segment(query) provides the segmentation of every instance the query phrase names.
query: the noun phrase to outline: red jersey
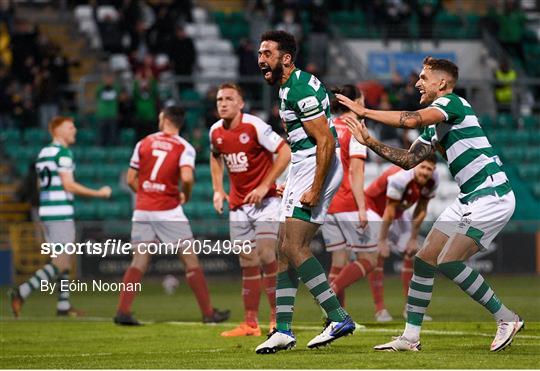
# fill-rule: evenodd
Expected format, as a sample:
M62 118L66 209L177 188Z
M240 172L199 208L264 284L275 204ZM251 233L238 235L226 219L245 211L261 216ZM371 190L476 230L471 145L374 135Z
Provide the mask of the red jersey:
M257 187L265 177L273 165L273 154L286 142L267 124L255 116L248 114L242 114L241 121L239 125L232 129L223 128L223 120L219 120L211 128L209 134L210 138L211 152L222 155L230 177L230 188L229 197L230 209L233 210L243 205L243 201L247 194ZM265 197L276 197L276 187L274 183Z
M166 134L161 131L147 136L136 144L130 163L130 167L138 171L138 186L135 210L158 211L175 209L180 203L178 183L180 178L180 168L186 166L194 168L195 160L195 150L186 140L179 136Z
M365 159L367 156L367 151L366 146L358 142L352 135L348 129L346 122L339 117L332 120L337 132L340 148L340 156L344 173L342 182L329 207L328 213L332 214L344 212L349 212L358 210L350 184L350 158L356 158Z
M365 191L366 207L374 211L382 217L387 203L387 199L396 200L401 201L396 212L396 218L400 217L405 210L409 208L418 201L421 197L428 198L433 198L438 184L438 172L434 171L431 179L423 186L419 185L414 178L414 169L406 170L394 165L392 165L382 173L379 177L375 179Z

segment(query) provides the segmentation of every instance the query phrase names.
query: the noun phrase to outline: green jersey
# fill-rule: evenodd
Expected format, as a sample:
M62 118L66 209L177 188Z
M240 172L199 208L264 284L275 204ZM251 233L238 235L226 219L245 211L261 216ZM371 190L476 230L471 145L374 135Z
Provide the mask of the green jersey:
M419 140L434 147L441 152L447 161L450 172L460 188L459 200L464 203L475 197L496 193L501 196L511 191L506 175L501 167L502 163L491 145L479 123L478 119L471 106L466 100L452 93L437 98L430 106L441 111L445 117L445 121L424 128Z
M299 162L308 157L314 156L316 152L316 143L315 139L309 136L304 129L303 122L315 119L323 115L327 118L329 126L336 140L336 146L338 145L337 140L337 134L331 120L330 111L330 99L324 86L315 76L295 68L287 81L281 86L279 91L280 105L279 110L280 116L284 123L288 134L288 141L291 147L292 157L292 163Z
M70 172L74 171L74 165L72 151L56 142L55 141L42 149L39 153L35 167L39 178L40 200L39 214L42 221L72 220L74 215L73 200L73 194L64 189L59 172Z

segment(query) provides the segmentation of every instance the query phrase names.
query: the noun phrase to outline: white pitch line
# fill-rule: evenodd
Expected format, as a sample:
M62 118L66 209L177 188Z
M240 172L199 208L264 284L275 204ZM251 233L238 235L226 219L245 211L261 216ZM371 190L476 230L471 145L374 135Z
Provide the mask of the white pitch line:
M200 322L193 322L171 321L162 322L154 321L142 321L140 322L146 325L159 324L165 324L181 326L198 326L225 327L238 326L240 323L226 322L215 324L204 324ZM422 333L427 334L448 336L452 335L461 336L465 336L470 335L486 337L492 337L495 335L488 333L458 331L436 330L423 329ZM23 317L25 318L9 321L5 321L5 323L12 322L12 323L23 320L23 322L36 320L43 321L50 320L55 323L76 323L68 320L64 321L60 321L55 317ZM397 333L403 330L403 328L359 328L358 332L379 333ZM81 322L87 321L92 322L112 322L112 318L102 317L80 317ZM323 326L311 326L295 325L294 328L299 330L314 331L321 330ZM518 337L525 339L540 339L540 335L533 335L519 334Z
M0 359L8 359L41 358L64 358L83 357L106 356L111 356L117 354L108 352L109 353L99 353L63 354L44 354L16 355L0 356ZM227 350L223 348L216 348L214 349L188 350L184 350L180 353L216 353L221 352ZM156 355L163 355L178 354L177 350L173 352L157 351L158 352L150 351L144 352L137 352L137 354Z

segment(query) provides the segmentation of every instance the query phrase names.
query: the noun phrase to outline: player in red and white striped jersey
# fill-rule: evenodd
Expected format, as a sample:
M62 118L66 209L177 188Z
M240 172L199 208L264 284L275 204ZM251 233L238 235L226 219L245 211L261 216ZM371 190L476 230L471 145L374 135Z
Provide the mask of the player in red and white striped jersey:
M125 285L139 283L151 260L151 255L143 250L142 245L157 240L177 246L178 241L192 241L193 237L189 223L182 209L182 204L189 201L194 181L195 149L178 134L184 121L184 111L181 107L172 106L164 109L159 116L159 132L147 136L137 143L134 150L127 175L128 186L136 193L136 204L133 216L131 239L134 244L140 244L141 249L135 249L132 262L123 279ZM186 273L186 279L196 297L203 316L203 322L221 322L229 318L229 311L220 311L212 307L209 292L204 274L197 257L194 253L184 254L184 246L180 252L180 258L184 265ZM123 325L139 325L138 321L131 315L131 308L136 291L121 291L119 303L114 322ZM180 179L182 184L182 190L177 186Z
M261 332L258 322L258 314L261 286L265 289L271 309L270 330L275 326L275 293L277 268L276 253L276 242L279 225L279 211L281 202L276 193L276 179L286 168L290 160L290 149L284 140L267 124L256 116L242 113L244 105L241 89L233 82L220 85L217 95L217 109L221 119L212 126L209 133L212 154L210 159L214 196L214 207L218 213L223 213L223 202L228 200L230 211L230 236L233 241L251 241L254 248L249 254L240 254L240 263L242 270L242 292L245 314L244 322L234 329L223 332L221 336L259 336ZM230 180L230 193L226 194L223 185L224 166L227 167ZM278 155L274 161L274 154Z

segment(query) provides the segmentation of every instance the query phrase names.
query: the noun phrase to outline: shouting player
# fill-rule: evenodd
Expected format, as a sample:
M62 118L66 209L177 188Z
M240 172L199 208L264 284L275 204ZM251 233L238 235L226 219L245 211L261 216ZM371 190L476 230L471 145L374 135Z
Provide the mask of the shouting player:
M287 167L290 160L290 148L286 143L271 127L256 116L242 113L244 105L242 93L238 85L230 82L220 85L217 95L217 108L220 119L210 129L210 139L212 155L210 161L214 195L213 200L216 211L222 214L224 201L228 200L230 207L230 237L232 241L252 241L256 244L249 254L243 253L239 255L242 272L242 295L246 319L237 328L223 332L221 336L261 336L261 331L257 321L261 287L264 287L271 308L270 331L275 325L275 293L277 266L275 249L278 229L279 208L281 200L276 195L276 179ZM231 185L230 194L226 195L223 185L224 162L227 168ZM265 277L261 278L261 268ZM278 156L273 160L274 152Z
M296 42L293 35L283 31L268 31L261 36L258 63L265 80L272 85L280 83L279 95L280 115L286 127L292 154L292 161L282 199L280 221L280 239L278 243L278 252L279 262L276 295L276 327L268 339L256 348L258 354L271 353L292 348L296 343L296 339L291 330L294 303L300 278L325 311L328 319L323 331L308 343L309 348L319 347L351 333L355 330L354 322L341 306L335 294L331 289L321 264L311 253L309 246L316 232L325 219L328 207L342 180L343 172L339 157L336 153L337 134L330 120L330 101L325 88L316 77L295 67Z
M435 192L438 185L438 175L435 170L436 166L436 155L431 155L412 169L405 170L397 166L392 166L385 170L365 191L368 216L370 223L368 230L371 242L378 246L379 256L376 269L368 276L375 305L375 317L378 322L392 321L392 317L386 308L384 302L384 292L383 283L385 259L389 257L391 247L395 253L403 257L401 276L406 300L407 299L409 283L412 277L413 258L418 248L417 238L420 227L426 216L429 200L435 196ZM412 217L406 210L416 204ZM432 319L424 314L424 321Z
M39 180L40 205L39 210L39 215L42 222L46 242L66 244L75 242L75 234L73 195L88 197L101 198L109 198L111 194L111 188L105 185L98 190L91 189L75 181L74 176L75 167L72 151L68 148L75 143L77 130L72 118L56 116L49 123L49 131L52 137L52 142L40 151L35 165ZM51 262L47 264L36 272L30 279L11 291L11 305L14 316L18 317L24 300L45 281L68 280L70 270L74 261L72 254L61 253L56 257L51 258ZM60 289L57 304L57 315L80 316L82 313L71 306L69 299L69 291Z
M338 102L336 98L331 101L332 112L337 116L333 120L338 136L340 147L340 154L344 173L343 180L329 207L326 220L322 227L322 231L327 251L332 253L332 262L329 277L332 288L338 297L341 305L345 307L345 293L344 288L371 272L377 261L377 250L376 245L369 245L365 231L368 221L364 196L364 170L366 155L366 147L355 139L348 129L344 117L357 115ZM353 85L345 85L332 91L342 94L363 104L363 96L357 87ZM349 263L350 251L355 251L357 259L353 262Z
M409 287L407 311L408 315L405 330L401 336L388 343L376 346L376 350L399 350L418 351L420 347L420 332L424 314L431 300L435 271L441 272L492 314L497 324L497 332L489 350L499 351L509 346L516 334L522 329L524 322L519 316L504 305L478 271L466 265L465 261L479 251L486 249L511 218L515 208L515 197L499 158L485 135L469 102L452 92L458 80L458 67L449 60L426 57L423 62L423 67L416 85L421 94L420 103L429 107L413 112L370 110L339 94L338 100L360 116L394 127L423 129L421 135L408 150L390 147L371 137L365 125L355 119L347 119L356 139L363 139L367 146L383 157L405 169L409 169L420 163L436 150L447 160L450 172L460 187L458 198L440 215L426 239L423 247L416 255L412 280Z
M136 193L136 204L133 216L131 239L135 247L131 265L124 275L123 282L129 287L140 282L151 260L151 256L145 249L148 243L158 240L164 243L176 245L179 240L187 241L179 252L179 256L185 268L187 282L195 295L202 314L204 323L215 323L227 320L230 314L228 310L220 311L212 307L209 292L203 271L199 264L198 258L190 248L193 237L189 222L183 212L182 204L189 201L194 181L195 149L178 134L184 121L184 111L181 107L171 106L164 109L159 116L159 132L147 136L137 143L134 150L127 175L128 186ZM126 290L121 292L114 322L121 325L137 325L141 324L131 315L131 308L136 292ZM182 191L177 187L180 179L182 186Z

